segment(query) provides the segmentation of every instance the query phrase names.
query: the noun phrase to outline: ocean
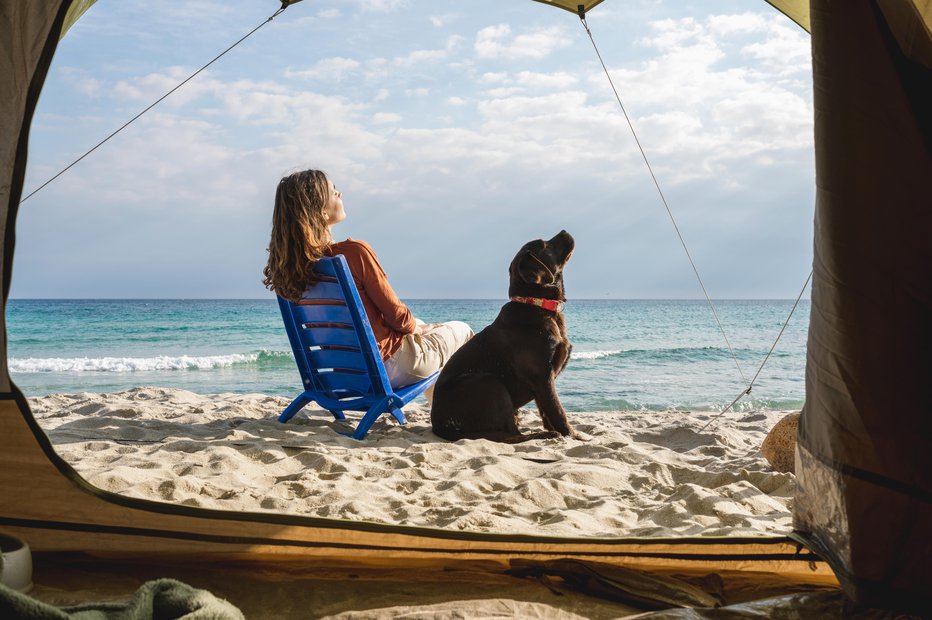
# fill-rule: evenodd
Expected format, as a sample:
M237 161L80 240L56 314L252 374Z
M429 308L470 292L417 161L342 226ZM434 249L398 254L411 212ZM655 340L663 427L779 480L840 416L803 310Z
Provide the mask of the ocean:
M8 357L12 381L28 396L44 396L52 393L111 392L139 386L173 387L200 393L262 393L294 398L300 390L300 382L275 300L13 300L7 305ZM793 306L793 300L716 300L716 309L746 381L728 350L706 300L570 300L566 309L567 330L573 346L572 358L556 385L567 411L670 410L717 411L731 403L757 371ZM799 409L803 402L809 301L802 300L753 388L734 408L740 411ZM479 331L495 318L504 300L418 300L406 300L414 315L427 322L460 319Z

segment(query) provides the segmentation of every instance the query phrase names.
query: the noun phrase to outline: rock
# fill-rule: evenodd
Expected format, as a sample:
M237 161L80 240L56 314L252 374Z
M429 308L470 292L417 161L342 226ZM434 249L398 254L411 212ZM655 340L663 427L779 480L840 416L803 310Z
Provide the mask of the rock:
M764 457L776 471L794 473L795 469L795 452L797 431L800 413L792 413L783 418L773 427L764 440L761 446L761 451Z

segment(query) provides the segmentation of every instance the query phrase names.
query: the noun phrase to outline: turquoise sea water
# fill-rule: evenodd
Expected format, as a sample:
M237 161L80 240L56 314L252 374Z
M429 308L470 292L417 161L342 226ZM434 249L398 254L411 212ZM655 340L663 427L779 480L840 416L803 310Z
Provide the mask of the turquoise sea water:
M109 392L140 386L176 387L200 393L264 393L292 397L299 391L299 379L274 299L253 300L11 300L8 305L9 363L14 383L28 396L88 391ZM728 404L746 387L705 300L570 300L566 312L568 332L574 347L572 358L557 384L565 408L571 411L651 409L718 410ZM737 410L799 408L803 403L806 337L810 302L802 301L751 393L736 406ZM714 303L745 378L752 379L792 308L793 300L723 300ZM503 300L408 300L414 315L430 323L454 319L466 321L478 332L497 316Z

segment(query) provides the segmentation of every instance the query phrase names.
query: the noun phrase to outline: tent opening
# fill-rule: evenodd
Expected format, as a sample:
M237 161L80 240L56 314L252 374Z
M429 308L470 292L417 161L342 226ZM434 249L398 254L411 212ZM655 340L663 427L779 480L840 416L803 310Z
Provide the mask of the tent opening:
M257 102L283 97L280 113L306 129L301 106L356 105L350 96L328 94L321 69L341 64L320 52L310 71L288 66L278 79L243 80L238 64L266 55L273 36L289 36L292 23L275 24L237 58L205 75L30 202L20 213L20 269L34 275L19 300L15 280L9 313L12 373L58 453L96 488L130 497L204 508L380 522L471 532L569 537L782 536L790 531L793 476L773 470L760 453L760 442L777 421L801 405L806 316L802 314L791 327L784 359L775 360L774 373L782 376L726 418L712 420L731 384L716 378L718 394L702 394L712 376L730 365L700 302L571 300L570 324L584 337L563 384L569 410L592 440L586 445L446 446L430 433L427 402L417 401L406 430L381 419L369 442L351 443L334 433L334 422L318 410L285 427L274 421L296 387L293 363L272 299L146 299L152 291L207 291L229 297L208 281L221 269L251 274L262 261L262 240L251 233L269 226L261 180L295 157L289 145L255 178L219 170L253 165L269 152L261 127L271 119ZM177 18L168 10L163 34L147 27L144 51L129 63L154 69L113 69L116 79L69 62L61 47L46 84L46 92L84 94L67 117L50 96L41 102L33 132L34 154L26 185L51 169L62 139L77 145L113 122L103 109L125 114L186 73L187 53L166 70L152 58L175 46ZM719 35L724 60L709 63L714 78L727 81L750 47L787 37L799 47L802 36L773 15L731 16L746 29L738 41L728 41L715 23L729 17L706 17L700 34L690 32L696 18L678 17L672 28L701 47L705 36ZM746 362L758 355L789 305L782 301L724 301L721 311ZM95 7L61 44L83 54L110 34L115 41L142 36L124 29L133 22L159 25L160 9L138 5L108 17ZM398 131L377 131L387 115L377 98L392 82L372 78L371 117L335 117L348 127L335 139L322 130L314 137L337 144L358 132L360 141L398 139ZM410 300L411 308L429 322L460 311L480 330L497 313L497 300ZM519 89L514 97L526 106L548 105L581 78L559 71L532 96ZM609 93L592 88L592 121L569 131L596 130L611 118ZM504 76L481 74L474 78L479 85L528 81L522 63L507 64ZM558 151L568 132L558 127L545 134L534 128L516 134ZM56 245L78 257L68 264L55 253L40 253L65 227L82 233ZM628 342L597 336L605 320L628 322ZM632 64L635 82L651 77L646 67L672 53L660 44L655 56ZM609 178L611 203L644 177ZM361 209L377 210L387 201L369 192L358 178ZM508 97L507 87L479 90L492 106ZM664 167L676 189L702 170L681 171L685 178ZM639 374L659 384L626 391L624 384ZM449 62L482 54L450 44ZM699 98L714 118L723 100L705 96ZM453 120L437 113L420 123L427 128ZM692 380L690 388L664 400L664 390ZM669 27L653 23L644 35L669 36ZM251 242L209 245L204 235ZM539 424L533 405L521 411L526 424ZM626 155L596 173L616 175ZM805 96L806 88L790 83L783 96ZM72 335L65 349L50 323ZM171 279L183 271L188 289L171 286ZM239 124L248 136L232 135L225 123ZM489 130L481 124L467 126L480 139ZM581 55L592 77L597 75L591 59ZM609 149L622 140L620 133L605 142ZM534 118L518 113L515 125ZM78 113L92 121L75 124ZM434 190L445 203L453 197ZM387 487L384 472L395 472Z

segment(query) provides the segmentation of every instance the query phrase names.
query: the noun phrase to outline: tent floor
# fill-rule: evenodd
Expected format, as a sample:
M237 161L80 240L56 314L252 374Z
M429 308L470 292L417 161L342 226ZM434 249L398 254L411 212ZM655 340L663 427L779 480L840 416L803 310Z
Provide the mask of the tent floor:
M90 602L127 600L147 580L169 577L208 591L238 607L247 618L317 618L352 610L372 610L391 607L436 605L469 599L500 599L532 604L553 612L546 617L576 614L584 618L601 619L616 618L639 613L643 610L561 588L561 596L539 582L476 569L456 571L355 568L335 569L294 562L205 564L151 561L147 558L145 563L65 554L36 554L34 558L33 587L28 594L38 600L60 606Z
M340 614L342 618L392 618L409 616L418 618L533 617L598 620L642 614L645 610L578 592L555 580L549 585L533 579L520 579L491 570L489 566L464 566L451 570L417 568L413 569L331 568L298 561L209 564L147 558L143 560L111 559L75 554L37 553L34 557L33 587L28 595L40 601L60 606L103 601L126 601L147 580L169 577L210 592L237 606L247 618L316 618ZM850 608L837 616L829 611L842 606L843 596L838 588L747 581L746 576L724 579L726 596L732 604L775 597L773 611L784 606L794 609L797 618L854 617L885 618L885 613L851 617ZM801 612L800 604L807 605L813 595L820 598L811 616Z

